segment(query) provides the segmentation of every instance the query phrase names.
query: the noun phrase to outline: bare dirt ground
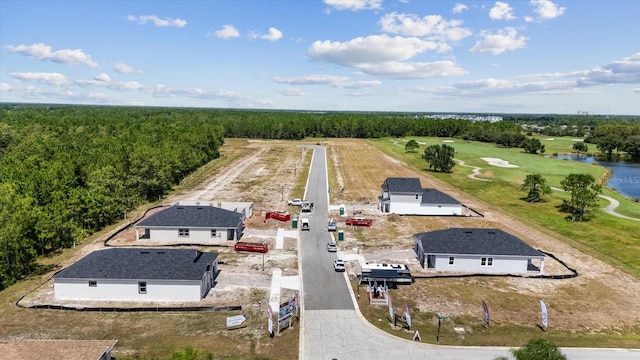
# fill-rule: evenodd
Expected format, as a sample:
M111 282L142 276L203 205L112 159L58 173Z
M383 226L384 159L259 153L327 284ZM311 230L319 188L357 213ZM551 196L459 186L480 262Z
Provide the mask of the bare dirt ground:
M421 269L412 250L413 244L412 235L419 232L458 227L499 228L515 235L537 248L554 254L580 274L577 278L562 280L507 278L454 279L420 280L410 287L401 287L400 293L422 310L441 314L481 316L480 303L484 298L493 304L493 318L506 323L530 324L540 317L539 299L544 299L555 327L571 331L605 331L639 325L640 318L640 281L608 265L565 244L560 236L551 230L534 228L510 217L502 211L480 201L422 172L414 171L399 161L388 157L363 140L336 140L329 141L330 150L329 164L339 165L338 173L343 174L342 185L345 191L332 193L331 203L347 203L349 210L371 207L368 203L377 201L381 185L387 177L419 177L423 186L437 188L484 215L484 217L426 217L384 216L375 210L363 211L364 216L375 218L372 228L345 228L345 243L340 245L343 252L359 252L368 259L391 262L402 262L409 265L414 275L435 275L433 271ZM565 274L569 273L562 265L547 257L545 264L545 274Z
M492 318L502 323L531 324L539 317L539 299L545 299L555 328L570 331L610 331L638 325L640 320L640 281L590 256L583 254L567 245L551 230L533 228L512 218L507 214L421 172L413 170L398 160L386 156L365 140L333 139L322 143L328 148L327 162L330 169L330 205L345 204L348 216L355 212L375 220L371 228L348 228L335 210L329 216L339 220L338 227L345 232L345 241L339 243L339 254L360 254L370 261L407 263L415 275L434 275L433 271L421 269L415 258L412 235L421 232L456 227L499 228L520 237L535 247L554 254L579 272L578 278L562 280L508 278L449 279L422 280L398 290L400 296L410 300L411 305L421 311L451 315L479 315L478 304L488 298L492 307ZM276 227L290 227L291 223L280 223L274 220L265 221L261 211L297 209L285 206L302 168L302 162L309 149L299 142L251 141L246 145L252 150L251 154L214 173L191 192L181 191L163 201L168 205L180 200L229 201L254 201L254 216L247 221L244 241L267 241L271 250L264 260L260 254L235 254L228 245L206 250L220 252L221 271L215 287L199 306L241 305L251 307L267 301L272 270L279 267L285 275L297 275L297 244L295 239L286 238L283 250L273 250ZM466 217L420 217L383 215L376 209L381 183L388 177L419 177L424 187L438 188L485 216L481 218L471 211L465 212ZM24 299L24 304L52 302L52 284L47 284ZM134 229L128 229L109 242L114 246L136 245ZM566 269L551 259L545 259L545 274L569 273ZM103 238L84 248L72 262L87 253L104 247ZM357 271L357 267L350 263L348 270L352 277Z

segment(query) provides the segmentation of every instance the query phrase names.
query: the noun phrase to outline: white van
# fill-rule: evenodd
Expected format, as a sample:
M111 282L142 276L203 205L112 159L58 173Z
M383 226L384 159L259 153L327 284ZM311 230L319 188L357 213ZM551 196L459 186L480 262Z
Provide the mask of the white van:
M309 231L310 229L310 223L308 218L301 218L300 221L300 227L302 231Z

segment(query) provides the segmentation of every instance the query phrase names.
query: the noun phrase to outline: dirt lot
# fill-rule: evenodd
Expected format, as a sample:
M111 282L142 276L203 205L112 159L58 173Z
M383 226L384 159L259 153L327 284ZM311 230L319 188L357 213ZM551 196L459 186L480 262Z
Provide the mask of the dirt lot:
M383 154L365 140L336 139L322 142L327 148L329 172L330 200L331 205L345 204L348 215L356 211L375 220L371 228L349 228L339 221L338 225L345 233L345 241L339 243L340 254L360 254L370 261L400 262L408 264L415 275L434 275L432 271L423 270L418 265L412 250L414 233L457 227L500 228L523 239L535 247L554 254L579 272L578 278L563 280L500 278L419 280L416 284L398 289L400 298L410 299L411 306L421 311L441 314L478 316L478 305L482 299L490 299L493 319L498 322L513 324L532 324L539 316L538 299L545 299L555 329L571 331L609 331L637 326L640 322L640 281L566 245L550 230L533 228L511 218L501 211ZM273 220L265 221L262 212L272 210L298 210L285 204L296 190L296 180L301 174L309 147L300 142L249 141L244 145L250 149L250 154L218 171L191 191L180 190L163 201L167 206L180 200L229 201L250 201L254 203L254 216L246 222L245 241L267 241L273 249L276 227L291 225ZM241 305L245 308L263 307L268 300L272 269L281 268L284 275L297 275L297 242L288 237L282 250L271 250L265 258L264 269L262 254L235 254L229 246L215 247L214 251L220 252L221 270L218 283L201 305L219 306L228 305ZM388 177L419 177L424 187L438 188L484 215L463 217L406 217L379 213L376 206L381 184ZM24 305L53 302L51 284L46 284L24 298ZM127 229L109 242L114 246L136 246L134 229ZM65 266L88 253L104 246L102 238L85 247L67 262ZM545 273L568 273L561 265L547 258L545 265ZM351 276L355 275L357 268L350 263L348 269ZM337 209L330 216L339 219ZM284 290L283 299L291 293Z

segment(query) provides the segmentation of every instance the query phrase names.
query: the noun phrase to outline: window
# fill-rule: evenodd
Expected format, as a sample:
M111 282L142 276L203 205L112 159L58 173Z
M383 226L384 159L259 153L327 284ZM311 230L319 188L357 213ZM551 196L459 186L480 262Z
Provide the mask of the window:
M178 237L189 237L189 229L178 229Z
M88 283L89 287L97 287L97 281L89 281Z
M490 257L488 258L485 257L481 258L481 266L485 266L488 267L492 266L493 260L494 259Z
M450 258L449 256L449 264L450 266L454 265L455 259L452 255Z
M147 283L145 282L138 282L139 294L146 294L147 292Z
M211 237L213 238L217 237L217 233L216 229L212 229L211 232Z

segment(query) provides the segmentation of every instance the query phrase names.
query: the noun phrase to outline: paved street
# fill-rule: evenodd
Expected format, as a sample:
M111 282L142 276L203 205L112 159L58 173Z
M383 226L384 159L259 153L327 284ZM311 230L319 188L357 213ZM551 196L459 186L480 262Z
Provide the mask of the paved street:
M398 360L491 360L498 356L509 355L509 348L501 347L459 347L435 345L402 339L386 333L376 328L363 318L357 308L353 293L348 286L348 279L344 273L334 273L331 262L336 258L335 253L327 253L326 242L331 238L326 228L328 217L328 197L325 147L316 146L311 166L305 197L314 203L314 210L310 216L311 222L311 230L300 235L300 270L302 274L301 294L302 306L300 352L300 360ZM593 349L563 348L562 351L572 360L640 360L640 349Z

